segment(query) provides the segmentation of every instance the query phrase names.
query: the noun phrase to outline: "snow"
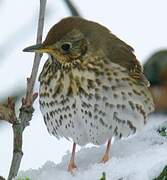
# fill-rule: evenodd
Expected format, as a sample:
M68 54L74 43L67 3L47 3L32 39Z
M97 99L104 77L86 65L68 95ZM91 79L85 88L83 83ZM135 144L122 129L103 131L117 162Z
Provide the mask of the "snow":
M102 172L106 172L106 180L116 180L120 179L125 180L151 180L160 174L162 170L167 163L167 139L159 135L157 131L158 127L163 126L163 123L167 124L166 116L155 116L150 119L148 123L143 130L139 133L124 139L116 140L112 146L110 153L111 158L106 164L102 164L98 163L101 157L105 150L105 146L97 147L99 146L84 147L79 150L76 155L76 162L78 167L73 176L67 172L67 165L70 158L70 151L62 158L62 162L58 164L50 161L46 162L43 166L38 169L32 169L25 171L21 171L18 177L28 177L32 180L56 180L54 179L63 180L87 180L98 179L102 176Z
M123 1L121 0L113 1L81 0L74 2L84 17L102 24L109 28L113 33L129 44L135 49L135 53L138 59L143 62L156 50L167 47L167 38L166 34L167 30L166 13L167 1L140 0L140 1L129 0ZM17 89L26 87L26 79L30 74L33 62L34 54L21 52L24 48L35 43L37 23L37 16L39 8L39 1L30 0L28 1L19 0L15 1L7 0L0 0L0 15L1 29L0 44L1 48L0 52L1 56L0 81L0 95L2 99ZM39 110L38 100L37 99L34 106L35 112L29 127L25 129L23 140L23 149L24 155L21 164L20 169L23 170L29 169L30 167L36 169L48 160L53 160L56 164L60 162L63 155L66 151L70 149L72 144L64 139L57 141L54 137L49 135L46 128L41 114ZM0 127L0 175L7 177L9 171L12 155L13 135L11 125L4 123L3 127ZM45 37L50 27L64 17L70 14L63 1L47 1L48 14L45 21L44 34ZM92 164L98 162L103 153L104 148L94 148L97 152L98 156L89 158L91 162L89 164L83 157L77 156L79 170L76 176L77 176L83 163L88 163L88 165L92 167ZM113 163L116 155L115 150L119 143L125 142L121 140L113 145L112 160ZM93 151L93 149L82 149L79 153L85 153L89 157L88 153ZM69 158L69 154L63 158L68 158L66 161L63 159L64 166L63 167L65 173L67 162ZM47 57L44 55L41 63L39 73ZM38 84L37 82L35 90L38 91ZM110 175L107 171L107 177ZM101 175L102 170L98 173Z

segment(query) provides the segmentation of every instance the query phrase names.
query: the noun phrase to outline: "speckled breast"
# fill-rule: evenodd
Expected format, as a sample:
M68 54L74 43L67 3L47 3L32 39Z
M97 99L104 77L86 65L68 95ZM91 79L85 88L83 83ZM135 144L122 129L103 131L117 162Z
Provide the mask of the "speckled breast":
M74 142L80 145L83 145L90 142L94 144L102 144L104 143L113 136L121 137L130 135L140 129L146 122L147 115L152 111L153 107L152 99L147 87L138 85L129 77L124 68L113 63L112 66L106 67L103 73L96 74L93 72L86 70L80 71L76 68L71 71L58 70L54 75L50 76L48 72L52 70L47 69L47 73L43 72L41 74L45 77L46 81L40 81L40 108L44 118L45 123L50 134L58 137L72 138Z

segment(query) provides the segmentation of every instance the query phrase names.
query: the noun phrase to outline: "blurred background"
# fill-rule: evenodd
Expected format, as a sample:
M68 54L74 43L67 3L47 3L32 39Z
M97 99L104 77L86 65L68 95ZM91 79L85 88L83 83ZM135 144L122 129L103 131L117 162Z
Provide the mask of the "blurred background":
M101 1L93 0L72 0L73 3L82 16L90 20L98 22L106 26L115 34L130 45L135 49L135 53L138 59L145 66L145 73L151 83L151 87L155 98L157 112L163 112L167 111L167 34L166 36L167 28L166 20L167 16L166 12L167 2L166 0L139 0L141 1L128 0L124 1L120 0L105 0ZM19 102L21 98L25 93L26 83L26 79L30 74L32 66L34 55L30 53L23 53L22 49L30 45L35 44L39 6L39 1L29 0L30 1L17 0L13 1L9 0L0 0L0 20L1 24L0 43L0 102L4 102L8 96L13 96L17 102L17 107L20 106ZM58 140L54 137L49 135L43 121L42 115L39 110L38 100L34 103L35 112L29 127L24 132L24 141L23 148L24 154L21 165L21 170L32 168L37 168L49 160L59 163L64 154L71 149L72 143L64 139ZM12 158L12 138L13 138L11 125L5 122L0 122L0 175L7 176ZM48 0L47 5L44 32L44 39L51 26L64 17L70 16L70 12L67 6L63 0L56 1ZM48 56L44 54L40 67L40 72L43 64ZM36 82L35 91L38 91L38 82Z

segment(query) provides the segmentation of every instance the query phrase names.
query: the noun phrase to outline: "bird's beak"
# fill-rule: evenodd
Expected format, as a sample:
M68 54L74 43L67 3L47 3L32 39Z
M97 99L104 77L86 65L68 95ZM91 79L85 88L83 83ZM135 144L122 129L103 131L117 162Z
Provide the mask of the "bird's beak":
M43 53L48 52L49 49L46 47L45 48L43 44L38 44L36 45L30 46L24 49L23 48L23 52L36 52Z

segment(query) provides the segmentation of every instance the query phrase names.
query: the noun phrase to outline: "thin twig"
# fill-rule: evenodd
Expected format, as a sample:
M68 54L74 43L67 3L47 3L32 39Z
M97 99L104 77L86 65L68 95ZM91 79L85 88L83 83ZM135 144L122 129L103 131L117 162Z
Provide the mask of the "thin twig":
M34 62L31 75L30 78L27 79L27 89L26 98L23 98L22 101L22 107L21 105L19 116L13 124L13 130L14 138L13 143L14 141L13 148L13 156L9 174L8 179L8 180L12 180L13 178L17 176L21 161L23 155L22 148L22 135L25 128L25 127L29 125L29 121L32 119L32 115L34 110L32 106L37 96L37 93L33 94L33 90L35 82L37 75L39 65L40 61L42 55L37 53L35 55ZM46 4L46 0L40 0L40 8L38 24L37 37L37 43L41 43L42 42L42 38L44 22L44 17Z
M81 16L77 9L71 1L72 0L64 0L64 1L67 5L70 11L72 16L80 16L81 18Z
M35 82L37 75L39 65L41 57L42 57L42 54L38 53L35 53L34 62L33 61L33 66L30 78L27 79L27 86L26 101L26 105L31 105L33 100L32 99L33 94L33 90ZM36 43L38 44L42 42L42 38L44 23L44 17L46 4L46 0L40 0L40 10L38 23L37 38Z

